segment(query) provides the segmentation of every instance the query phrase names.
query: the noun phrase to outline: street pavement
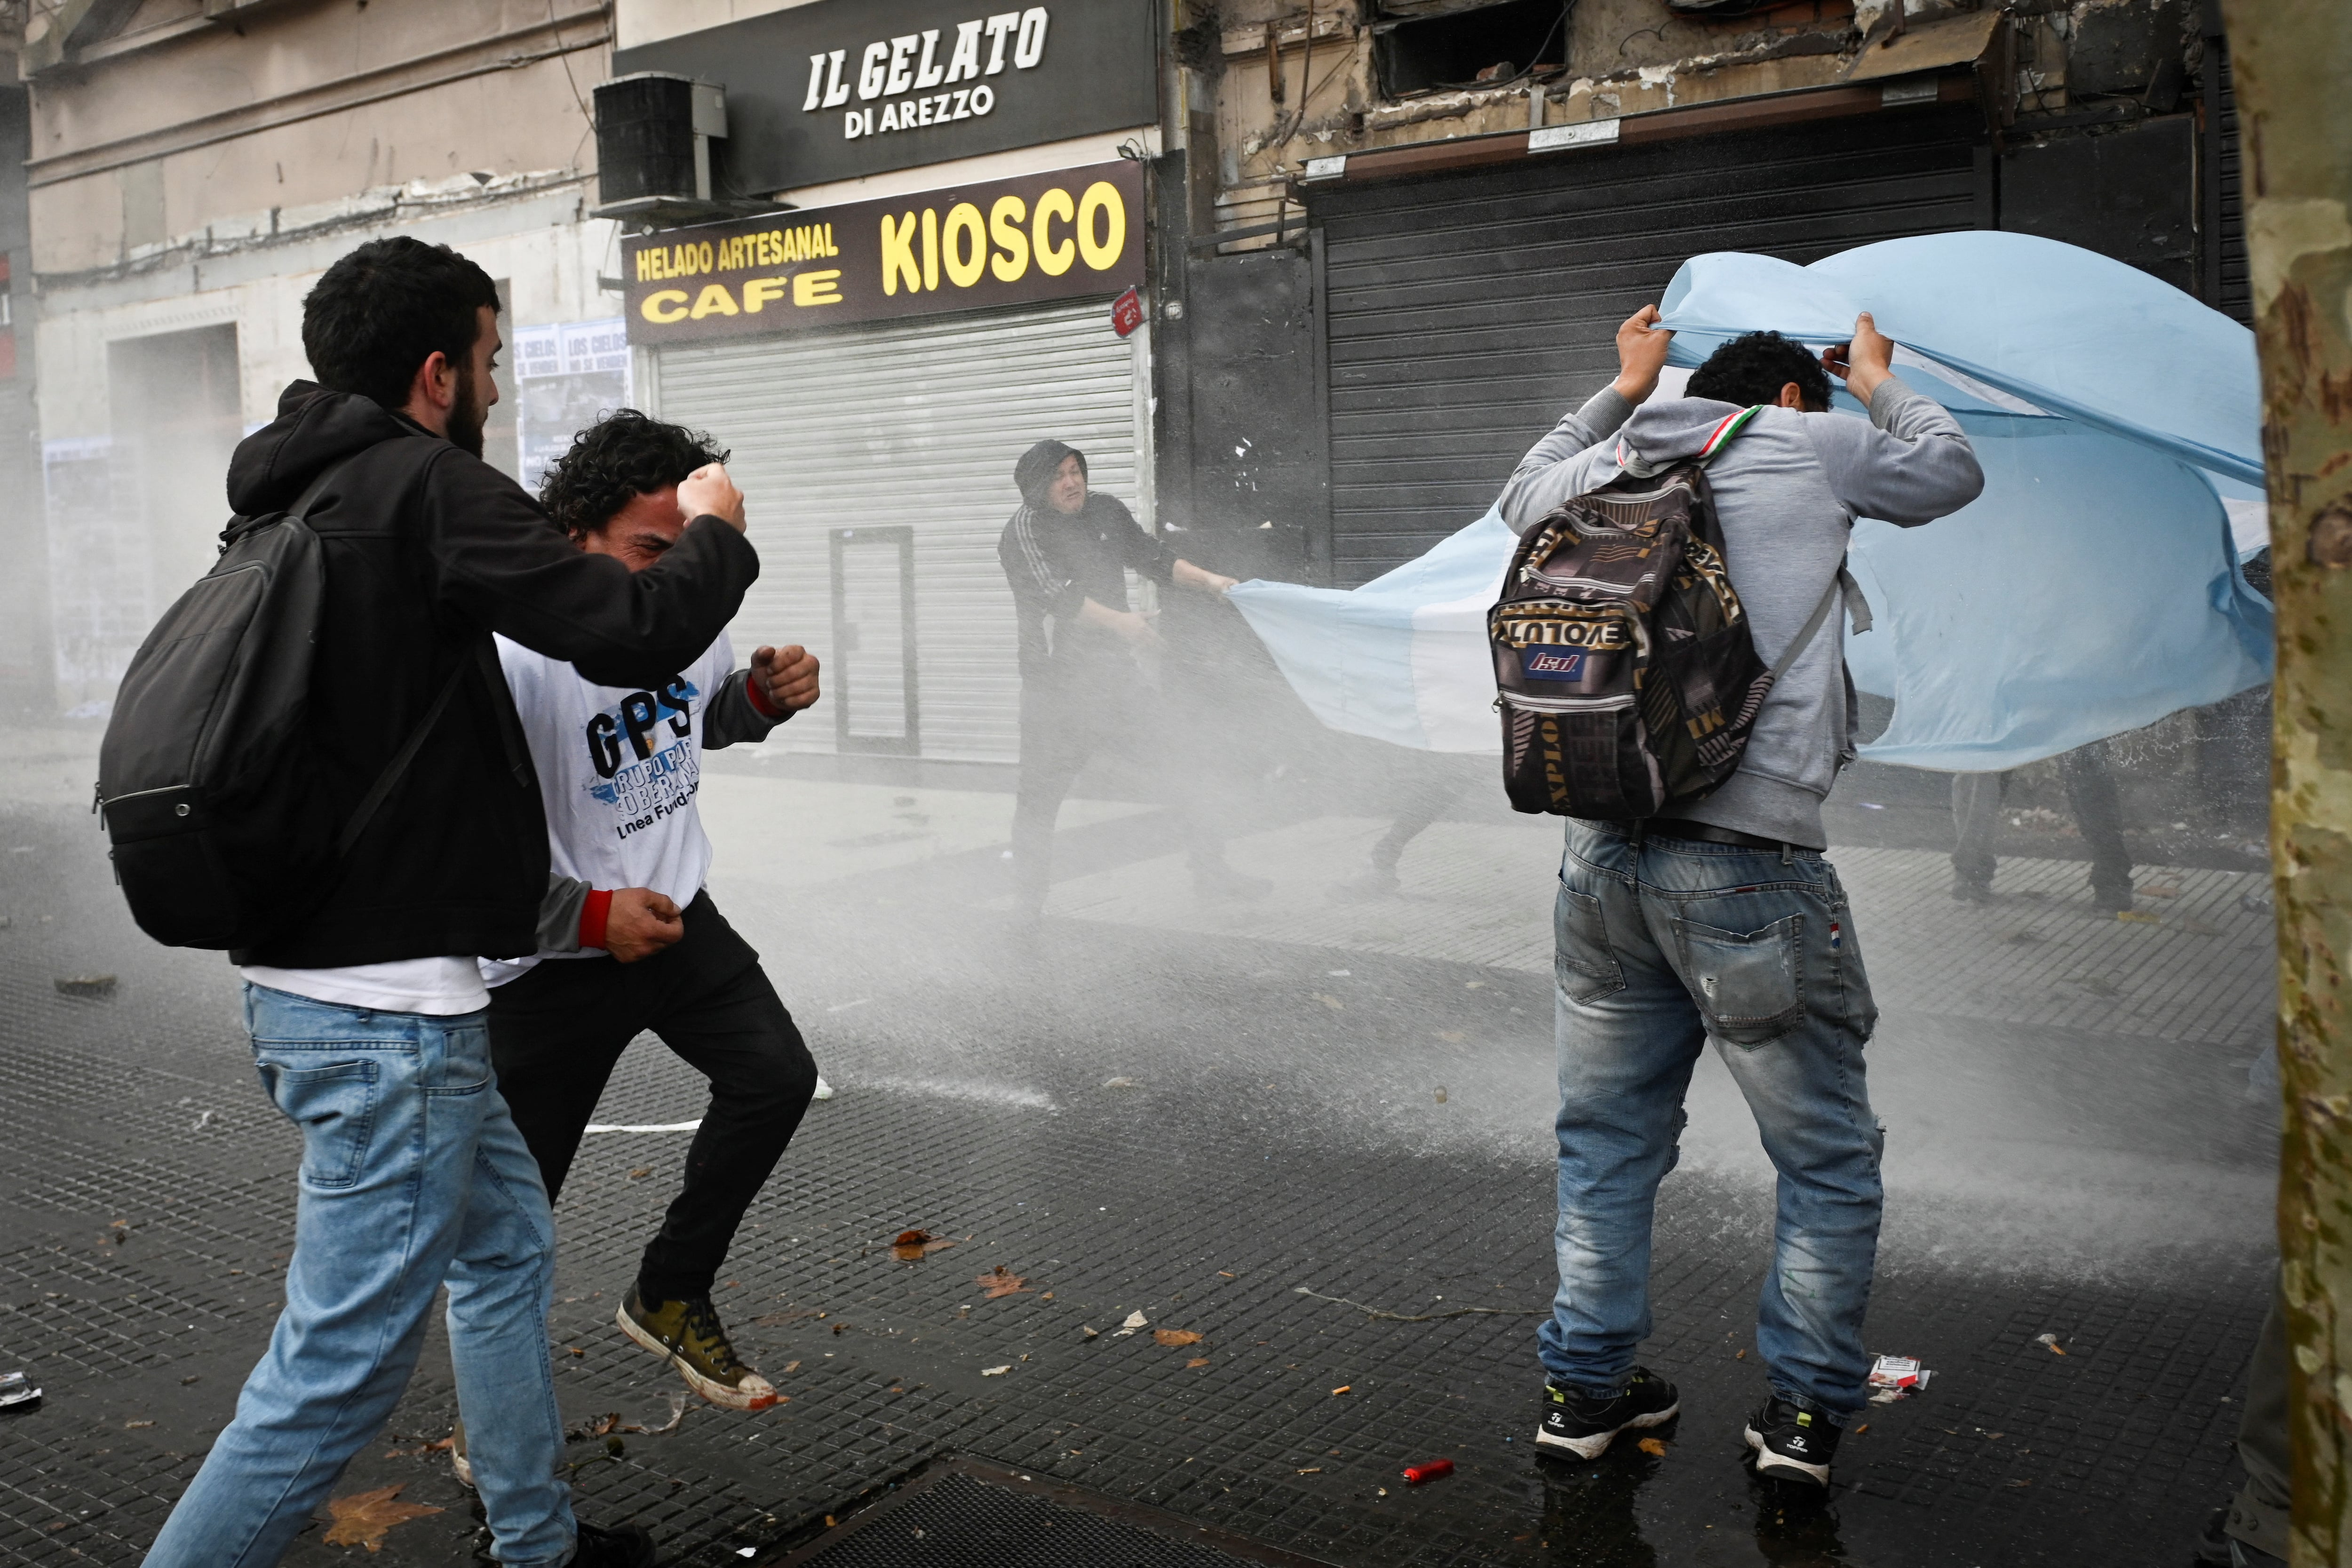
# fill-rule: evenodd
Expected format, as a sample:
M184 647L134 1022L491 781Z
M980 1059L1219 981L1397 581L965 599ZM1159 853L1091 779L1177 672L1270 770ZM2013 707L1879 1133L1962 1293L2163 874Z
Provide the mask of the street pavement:
M718 853L712 894L758 947L839 1095L814 1107L730 1259L718 1305L789 1403L749 1415L676 1401L676 1381L612 1329L611 1314L677 1176L681 1132L593 1134L565 1193L554 1347L582 1517L649 1523L681 1564L761 1561L945 1454L972 1457L1340 1564L2183 1563L2201 1514L2223 1499L2244 1365L2266 1294L2276 1101L2255 1068L2270 1031L2273 963L2263 878L2221 863L2142 866L2140 921L2096 917L2076 861L2043 855L2004 860L1990 906L1956 904L1932 845L1871 840L1834 850L1884 1015L1870 1057L1890 1198L1869 1342L1935 1370L1924 1395L1869 1411L1822 1502L1755 1482L1740 1467L1740 1420L1761 1395L1752 1306L1769 1242L1771 1174L1727 1074L1702 1063L1680 1166L1662 1192L1649 1365L1683 1384L1685 1412L1658 1444L1575 1467L1535 1459L1533 1331L1552 1289L1550 901L1557 826L1471 802L1412 843L1394 898L1342 896L1385 824L1374 802L1289 796L1233 841L1232 862L1276 883L1260 903L1196 900L1169 815L1087 785L1064 813L1055 903L1034 942L1007 927L1008 776L996 769L846 764L753 752L713 757L702 799ZM291 1226L298 1142L257 1091L219 956L157 949L123 915L87 804L89 732L27 731L0 786L0 1372L22 1366L47 1393L41 1410L0 1419L0 1562L134 1562L221 1424L273 1321ZM478 1532L438 1449L455 1406L437 1330L404 1404L336 1488L440 1509L392 1527L371 1563L471 1563ZM632 1049L598 1113L600 1124L663 1127L699 1114L699 1080L650 1039ZM355 1560L321 1521L288 1562ZM905 1263L888 1243L910 1227L956 1243ZM1443 1455L1455 1475L1408 1489L1402 1467Z

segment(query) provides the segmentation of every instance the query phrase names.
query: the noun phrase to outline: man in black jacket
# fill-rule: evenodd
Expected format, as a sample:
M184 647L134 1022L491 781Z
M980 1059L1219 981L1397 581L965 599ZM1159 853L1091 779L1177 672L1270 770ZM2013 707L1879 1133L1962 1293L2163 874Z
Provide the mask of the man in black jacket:
M264 1086L305 1138L285 1311L227 1426L146 1558L149 1568L268 1568L306 1525L348 1459L379 1429L408 1382L434 1298L444 1283L457 1392L497 1560L523 1568L652 1563L645 1532L576 1526L556 1467L563 1443L545 1338L553 1273L553 1226L537 1169L493 1083L478 958L534 952L550 860L537 779L490 643L493 631L608 682L656 683L711 644L758 572L737 492L720 469L699 470L679 491L692 521L658 565L642 573L575 549L521 489L480 460L499 339L493 282L459 255L405 237L368 242L329 268L304 303L304 344L320 383L289 386L276 421L240 444L228 476L231 506L247 516L283 508L326 473L307 520L321 540L326 588L307 724L336 814L347 816L414 732L424 744L318 897L268 942L240 953L247 1023Z
M1183 824L1195 891L1210 897L1262 898L1272 885L1225 864L1223 838L1200 796L1198 772L1178 773L1178 745L1136 658L1159 648L1160 637L1148 615L1129 608L1125 574L1129 568L1156 582L1222 595L1236 580L1197 567L1144 531L1122 501L1089 488L1087 458L1064 442L1045 438L1017 459L1013 478L1024 500L1000 534L1000 557L1016 607L1021 676L1020 770L1012 834L1016 885L1015 921L1024 932L1037 928L1050 886L1052 840L1060 805L1094 753L1107 748L1139 754Z

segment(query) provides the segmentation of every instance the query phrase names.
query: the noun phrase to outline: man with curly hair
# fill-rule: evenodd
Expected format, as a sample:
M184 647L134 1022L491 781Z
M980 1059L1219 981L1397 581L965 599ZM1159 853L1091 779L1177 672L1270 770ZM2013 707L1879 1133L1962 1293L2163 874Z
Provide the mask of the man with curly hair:
M819 697L819 661L800 647L760 647L741 669L723 632L698 658L656 687L607 687L502 637L497 647L539 776L555 872L533 957L480 963L490 993L489 1043L499 1086L554 1204L609 1075L632 1038L648 1029L710 1081L710 1100L687 1153L685 1178L616 1315L626 1336L673 1364L691 1389L715 1404L750 1411L775 1404L775 1389L735 1353L709 1293L742 1216L780 1159L820 1083L815 1065L751 947L728 924L703 887L712 853L696 808L702 751L758 740ZM680 484L728 457L704 436L623 408L585 429L542 479L541 504L578 547L642 572L665 557L687 526L677 500Z

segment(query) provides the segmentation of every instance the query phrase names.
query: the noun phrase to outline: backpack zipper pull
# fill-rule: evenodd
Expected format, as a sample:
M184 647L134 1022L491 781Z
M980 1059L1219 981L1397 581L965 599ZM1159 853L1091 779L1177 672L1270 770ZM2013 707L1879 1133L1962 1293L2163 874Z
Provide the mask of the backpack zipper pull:
M102 810L105 803L102 792L102 782L93 784L93 800L90 811L92 815L102 815Z

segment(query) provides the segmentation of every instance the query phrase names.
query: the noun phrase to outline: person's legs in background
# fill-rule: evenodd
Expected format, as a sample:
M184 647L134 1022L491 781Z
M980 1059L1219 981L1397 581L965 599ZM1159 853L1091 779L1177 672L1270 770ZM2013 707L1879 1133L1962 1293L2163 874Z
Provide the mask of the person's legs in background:
M2093 855L2089 879L2095 908L2109 914L2131 909L2134 900L2131 857L2124 837L2119 794L2107 743L2095 741L2062 755L2058 761L2070 807L2081 836Z
M1952 896L1958 900L1982 902L1990 900L1996 862L1993 847L1999 823L1999 809L2007 794L2011 776L2008 773L1953 773L1952 778L1952 805L1956 839L1952 860L1954 874Z
M304 1135L294 1255L288 1265L286 1308L226 1427L145 1559L152 1568L264 1568L278 1562L356 1451L376 1435L406 1385L422 1343L427 1314L446 1277L467 1300L465 1386L552 1390L544 1313L553 1237L542 1191L494 1085L485 1021L480 1014L445 1018L369 1012L247 985L245 1010L265 1089ZM551 1479L562 1438L551 1396L516 1401L501 1420L493 1489L485 1499L499 1562L523 1566L562 1563L576 1534L565 1488ZM478 1236L471 1212L478 1199L497 1220Z
M2248 1479L2229 1504L2213 1514L2199 1543L2199 1568L2284 1568L2288 1551L2292 1498L2291 1457L2288 1431L2288 1363L2283 1292L2274 1287L2272 1303L2259 1334L2248 1374L2246 1396L2236 1447Z
M1408 844L1435 823L1472 785L1459 765L1459 757L1436 752L1402 752L1397 763L1403 795L1390 827L1370 852L1370 868L1360 876L1331 887L1333 897L1357 900L1392 896L1398 889L1398 866ZM1481 767L1481 775L1491 769Z
M1020 728L1021 753L1012 836L1015 889L1015 923L1033 930L1043 915L1052 879L1053 838L1059 807L1096 748L1097 718L1083 702L1024 686Z

